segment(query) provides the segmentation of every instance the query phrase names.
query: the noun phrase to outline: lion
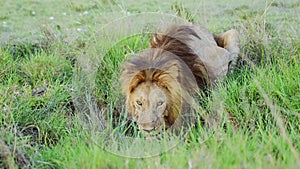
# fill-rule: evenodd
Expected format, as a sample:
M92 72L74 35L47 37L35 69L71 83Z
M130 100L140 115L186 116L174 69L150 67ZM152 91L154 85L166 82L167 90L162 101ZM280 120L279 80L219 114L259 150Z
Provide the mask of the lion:
M158 133L170 129L180 130L184 120L182 118L192 110L185 109L193 104L193 95L207 87L213 87L217 81L222 81L226 75L234 66L239 52L237 31L233 29L220 34L211 34L207 29L202 26L191 24L183 25L170 25L163 34L154 33L150 39L150 44L151 48L147 49L131 60L125 63L121 72L120 77L122 92L126 97L126 104L129 114L143 133Z

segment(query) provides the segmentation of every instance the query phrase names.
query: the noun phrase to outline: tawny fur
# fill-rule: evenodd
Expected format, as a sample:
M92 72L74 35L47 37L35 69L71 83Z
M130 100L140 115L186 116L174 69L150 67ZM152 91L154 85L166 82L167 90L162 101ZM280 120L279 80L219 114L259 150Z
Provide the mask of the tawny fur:
M237 39L237 32L233 29L222 34L216 35L209 33L207 29L203 27L195 25L175 25L170 27L162 34L155 34L150 38L151 49L146 50L136 57L124 64L120 77L122 87L122 91L126 96L126 104L128 108L129 114L133 115L134 109L130 95L139 84L144 83L154 83L161 87L166 89L168 100L166 111L165 123L169 126L175 124L180 115L185 103L189 102L192 94L196 91L204 89L207 86L212 86L218 80L222 80L227 73L230 63L234 62L239 51Z

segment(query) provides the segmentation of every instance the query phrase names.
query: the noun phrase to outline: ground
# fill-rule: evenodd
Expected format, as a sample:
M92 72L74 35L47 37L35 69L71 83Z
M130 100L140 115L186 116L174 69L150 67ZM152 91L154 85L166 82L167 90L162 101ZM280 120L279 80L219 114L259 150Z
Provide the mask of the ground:
M0 9L0 101L0 168L300 168L300 62L300 3L292 0L282 1L265 1L257 0L249 2L240 0L210 1L135 1L131 0L121 1L106 0L98 1L51 1L8 1L0 0ZM122 62L139 51L148 47L149 34L157 25L161 26L173 22L174 17L177 22L194 22L205 26L212 32L218 33L234 28L240 33L241 54L238 69L207 96L200 96L198 114L209 115L210 126L200 124L188 132L186 137L174 143L166 142L139 142L135 126L128 123L124 111L124 97L120 93L118 78ZM129 140L114 140L116 135L130 135Z

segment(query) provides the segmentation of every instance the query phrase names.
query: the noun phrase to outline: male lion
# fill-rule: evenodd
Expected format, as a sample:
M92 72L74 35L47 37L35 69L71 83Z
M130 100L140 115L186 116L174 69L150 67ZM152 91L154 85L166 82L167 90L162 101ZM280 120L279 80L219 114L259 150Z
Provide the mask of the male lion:
M213 86L217 80L223 80L228 71L236 62L237 56L239 52L238 41L238 33L234 30L230 30L224 33L216 35L209 33L206 28L193 24L186 25L175 25L171 26L162 34L154 34L150 40L151 48L146 50L131 60L124 64L120 77L122 87L122 91L126 96L126 103L129 113L138 126L140 130L146 133L156 133L173 127L178 130L182 124L182 116L190 111L184 108L193 103L191 98L198 90L202 90L207 86Z

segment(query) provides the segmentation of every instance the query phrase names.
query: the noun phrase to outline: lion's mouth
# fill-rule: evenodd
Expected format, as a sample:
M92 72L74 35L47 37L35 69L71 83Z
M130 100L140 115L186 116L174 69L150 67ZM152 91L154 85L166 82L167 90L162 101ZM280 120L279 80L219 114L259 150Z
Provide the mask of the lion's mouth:
M155 129L153 128L151 129L142 129L143 132L148 133L155 132Z
M155 125L153 128L149 129L141 128L140 129L144 135L148 137L149 136L155 136L162 135L166 129L164 124L159 124Z
M137 123L140 131L141 131L142 135L145 135L146 137L151 136L149 137L163 135L168 129L169 127L166 122L165 119L158 119L157 121L153 122L151 123L153 124L145 123Z

